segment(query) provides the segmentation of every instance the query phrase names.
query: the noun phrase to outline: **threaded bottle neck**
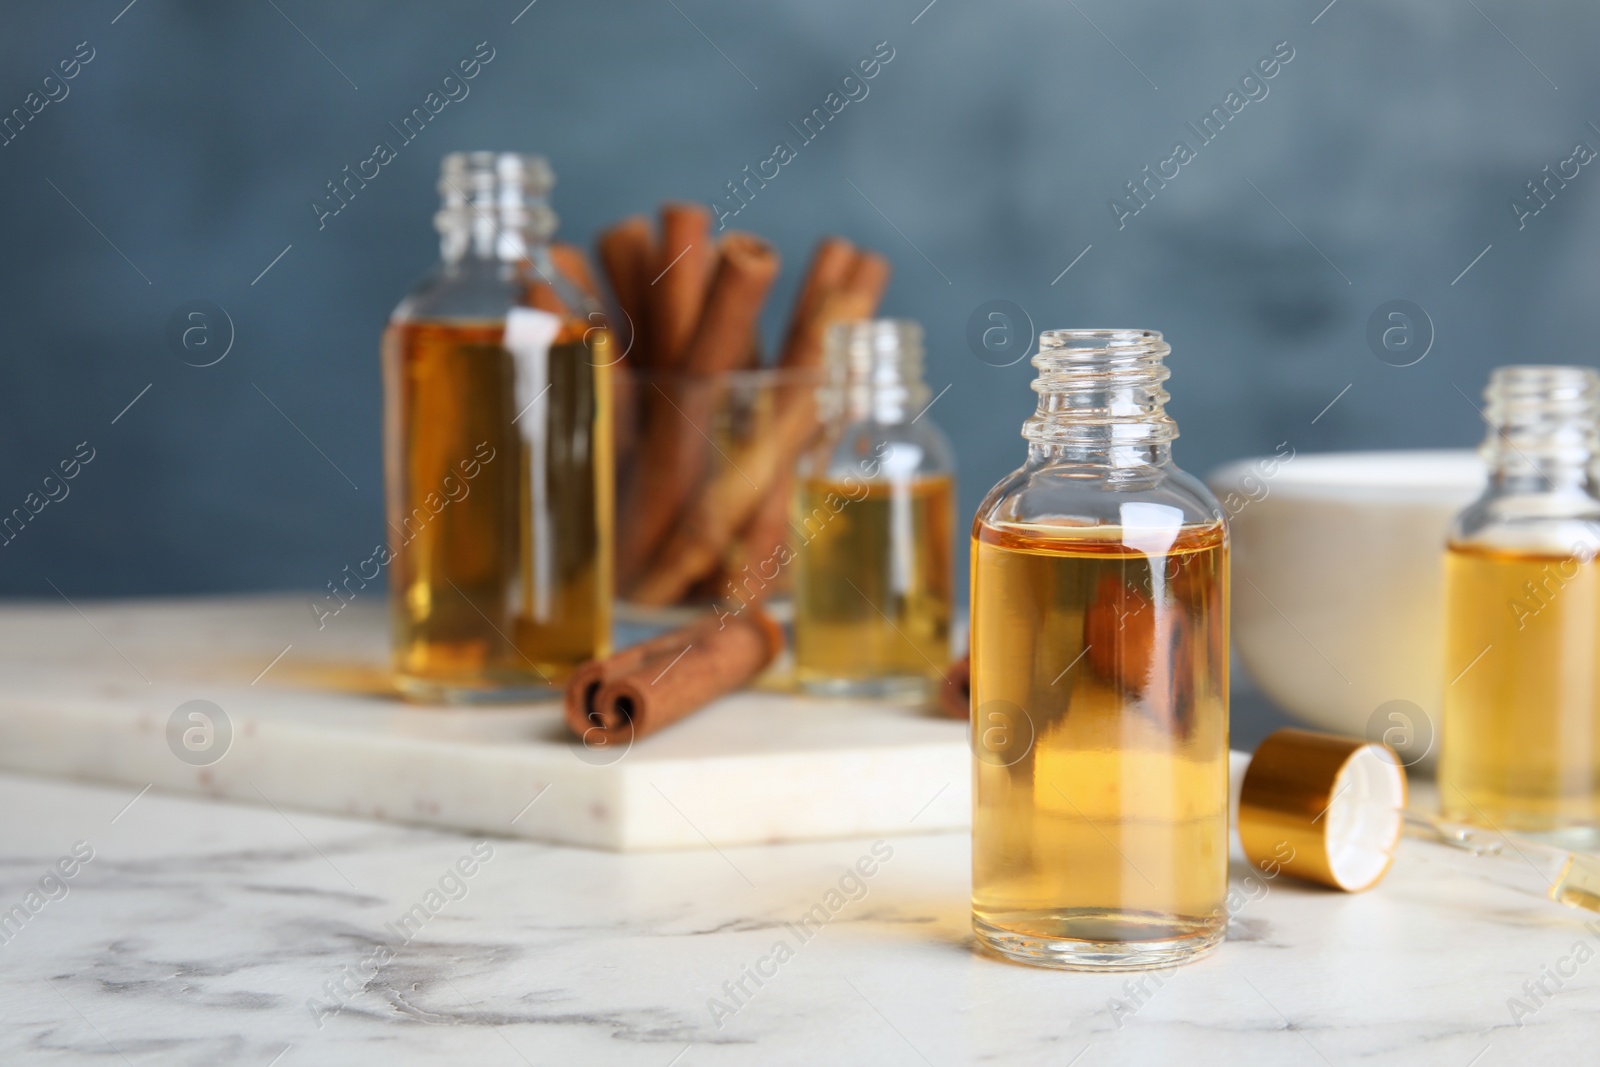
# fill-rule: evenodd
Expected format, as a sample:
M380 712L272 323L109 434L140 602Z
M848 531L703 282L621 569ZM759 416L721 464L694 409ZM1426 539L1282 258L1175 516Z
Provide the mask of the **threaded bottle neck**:
M1485 394L1484 416L1490 428L1479 451L1489 468L1492 483L1500 487L1537 489L1590 484L1594 462L1600 453L1600 374L1587 367L1518 365L1493 370Z
M921 327L916 323L904 320L879 320L838 323L829 329L825 346L829 393L846 422L873 421L890 425L914 417L928 401L928 390L923 379L923 347Z
M1139 330L1057 330L1041 333L1039 351L1030 362L1040 372L1032 387L1039 397L1036 413L1023 423L1022 434L1036 448L1115 466L1149 465L1166 461L1178 429L1163 407L1170 396L1161 385L1171 374L1162 361L1171 350L1159 332Z
M544 243L555 231L557 220L546 201L555 179L544 157L514 153L460 152L444 156L438 188L443 202L434 222L441 235L441 255L448 264L468 259L516 263L529 257L530 248Z

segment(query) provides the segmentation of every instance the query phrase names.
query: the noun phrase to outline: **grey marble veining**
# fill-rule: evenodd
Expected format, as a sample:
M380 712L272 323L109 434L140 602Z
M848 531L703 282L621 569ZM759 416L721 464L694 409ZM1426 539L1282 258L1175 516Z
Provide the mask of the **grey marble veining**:
M218 1065L619 1063L640 1065L874 1063L1066 1063L1507 1064L1591 1050L1600 994L1600 925L1546 900L1531 868L1407 840L1392 875L1375 891L1351 897L1275 880L1240 892L1228 942L1210 958L1165 976L1099 976L1032 970L975 954L967 920L968 846L964 834L903 836L877 846L891 852L819 929L794 926L875 843L862 840L626 855L404 828L147 793L128 806L133 791L0 776L0 905L18 903L81 840L94 855L0 947L0 1063Z

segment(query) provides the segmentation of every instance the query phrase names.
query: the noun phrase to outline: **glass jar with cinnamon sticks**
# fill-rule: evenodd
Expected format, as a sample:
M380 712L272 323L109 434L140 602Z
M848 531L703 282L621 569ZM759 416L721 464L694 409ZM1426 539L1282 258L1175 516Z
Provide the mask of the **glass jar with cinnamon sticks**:
M648 620L680 606L719 604L727 611L764 603L787 589L796 540L788 524L794 464L819 431L815 389L822 379L823 338L830 324L870 318L889 281L886 259L833 236L820 242L803 279L781 346L771 363L764 362L756 328L780 267L777 250L756 235L733 231L714 237L710 212L701 205L669 202L661 208L659 227L642 215L624 220L602 232L597 249L619 313L618 330L626 355L616 367L619 510L617 569L620 599Z
M395 309L383 339L384 447L395 680L403 696L428 700L517 699L558 686L580 663L609 653L613 517L610 343L581 251L548 243L556 224L546 198L554 179L543 158L475 151L445 157L439 187L444 203L436 218L444 260Z
M795 674L800 687L816 694L926 700L948 664L956 503L953 454L941 430L924 414L931 398L922 375L923 346L920 326L908 321L880 320L833 325L827 337L828 383L821 393L826 431L798 465L791 527L797 542L794 630Z

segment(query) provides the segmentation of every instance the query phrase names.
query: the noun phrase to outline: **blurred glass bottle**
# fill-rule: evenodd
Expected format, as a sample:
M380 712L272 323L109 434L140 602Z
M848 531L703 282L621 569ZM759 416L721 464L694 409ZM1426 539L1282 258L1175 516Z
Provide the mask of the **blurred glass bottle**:
M1446 819L1545 834L1578 848L1600 848L1600 561L1600 512L1595 467L1600 451L1600 375L1586 367L1512 366L1495 369L1485 393L1488 431L1480 450L1490 470L1486 492L1455 519L1446 551L1446 653L1439 775L1441 802Z
M920 326L907 321L881 320L838 324L826 336L827 383L819 394L824 433L798 464L792 532L797 541L794 622L796 679L803 689L820 694L926 699L948 664L955 512L954 462L949 444L924 411L931 399L922 374L923 348Z
M429 700L515 699L558 684L579 662L609 653L613 521L608 336L587 318L593 304L553 266L548 244L557 222L546 201L554 177L542 157L476 151L445 156L439 188L444 203L435 217L444 261L395 308L383 339L384 441L394 663L397 685L406 696Z
M1043 333L1036 357L1038 409L1023 425L1028 461L994 488L980 506L973 529L971 668L974 767L973 926L981 942L1017 961L1065 968L1152 967L1184 961L1220 943L1226 927L1228 828L1228 534L1222 509L1204 485L1172 464L1170 443L1178 431L1164 411L1167 345L1156 331L1062 330Z

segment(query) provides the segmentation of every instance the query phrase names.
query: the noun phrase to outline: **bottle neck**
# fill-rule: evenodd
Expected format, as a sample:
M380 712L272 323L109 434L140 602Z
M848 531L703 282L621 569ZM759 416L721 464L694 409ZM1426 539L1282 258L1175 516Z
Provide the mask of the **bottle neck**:
M543 158L510 153L452 153L444 158L438 187L443 202L434 222L441 236L441 255L446 265L471 270L476 265L518 263L536 257L556 228L556 218L546 201L554 178Z
M1488 466L1491 491L1505 493L1581 491L1595 496L1595 462L1600 453L1600 375L1590 368L1554 366L1509 366L1495 369L1486 390L1484 415L1489 428L1479 452Z
M1036 412L1023 425L1022 434L1029 442L1030 462L1072 463L1117 468L1162 466L1170 462L1170 443L1177 435L1177 426L1163 409L1169 395L1162 386L1170 373L1162 361L1171 350L1157 331L1061 330L1042 333L1039 352L1031 361L1040 373L1032 385L1039 398Z
M929 398L922 371L923 351L921 328L915 323L898 319L838 323L827 333L825 358L829 374L828 392L842 419L849 424L869 421L889 425L904 423L919 417Z

